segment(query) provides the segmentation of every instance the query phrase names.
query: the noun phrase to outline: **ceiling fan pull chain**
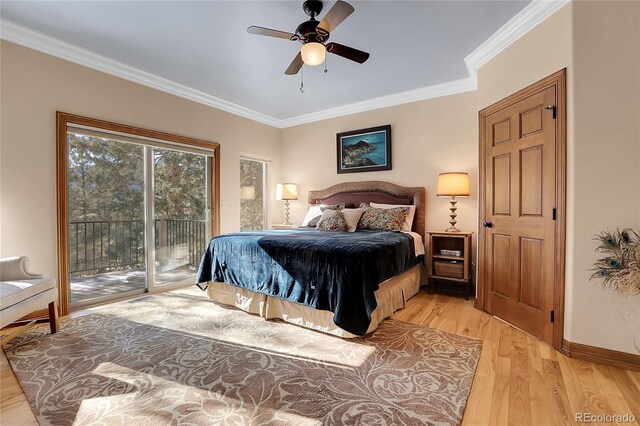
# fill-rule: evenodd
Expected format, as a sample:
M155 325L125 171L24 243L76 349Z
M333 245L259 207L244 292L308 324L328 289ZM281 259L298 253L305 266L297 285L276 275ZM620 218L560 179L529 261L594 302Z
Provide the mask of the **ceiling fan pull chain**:
M325 56L324 65L324 73L326 74L328 72L327 67L327 56Z
M304 93L304 81L303 83L304 75L304 67L302 67L301 70L301 82L300 89L299 89L301 93Z

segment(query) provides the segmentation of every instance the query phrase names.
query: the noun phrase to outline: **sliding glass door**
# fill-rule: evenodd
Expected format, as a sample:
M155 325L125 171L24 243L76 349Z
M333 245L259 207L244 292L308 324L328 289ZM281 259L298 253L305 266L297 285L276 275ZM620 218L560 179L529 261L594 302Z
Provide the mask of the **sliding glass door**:
M146 289L145 221L144 196L144 146L113 141L78 133L68 133L68 253L71 288L71 302L74 306L92 299L102 299Z
M75 308L151 291L193 283L201 255L212 232L210 224L212 157L205 152L138 137L79 127L67 131L67 190L68 272L71 308Z
M208 210L207 191L207 158L202 155L159 148L153 148L153 205L154 227L154 286L160 286L185 282L193 282L207 239L207 214Z

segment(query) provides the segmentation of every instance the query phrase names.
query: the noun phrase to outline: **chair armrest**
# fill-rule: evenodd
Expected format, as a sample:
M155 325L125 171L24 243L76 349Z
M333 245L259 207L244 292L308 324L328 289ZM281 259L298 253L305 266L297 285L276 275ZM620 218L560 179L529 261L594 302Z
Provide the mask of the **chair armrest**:
M43 274L33 274L28 271L29 261L28 257L24 256L19 257L1 258L0 260L0 280L4 281L15 280L26 280L43 278Z

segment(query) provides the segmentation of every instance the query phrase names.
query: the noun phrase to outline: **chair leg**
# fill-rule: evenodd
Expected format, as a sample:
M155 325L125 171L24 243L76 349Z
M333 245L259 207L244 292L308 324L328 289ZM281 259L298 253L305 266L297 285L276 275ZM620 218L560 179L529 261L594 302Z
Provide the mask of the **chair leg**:
M57 301L52 301L54 302L49 303L48 307L49 313L49 320L51 332L53 334L57 333L60 327L59 324L58 310Z

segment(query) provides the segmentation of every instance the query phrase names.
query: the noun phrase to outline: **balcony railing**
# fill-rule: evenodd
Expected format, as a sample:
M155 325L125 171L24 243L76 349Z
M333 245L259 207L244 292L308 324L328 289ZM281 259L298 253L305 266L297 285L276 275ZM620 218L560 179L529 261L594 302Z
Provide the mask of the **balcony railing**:
M69 223L69 267L71 276L78 276L123 270L144 268L145 260L144 220L120 220L118 221L73 221ZM154 229L156 257L156 265L163 266L171 265L180 266L188 265L197 267L206 243L206 221L199 220L170 219L162 217L154 221Z

